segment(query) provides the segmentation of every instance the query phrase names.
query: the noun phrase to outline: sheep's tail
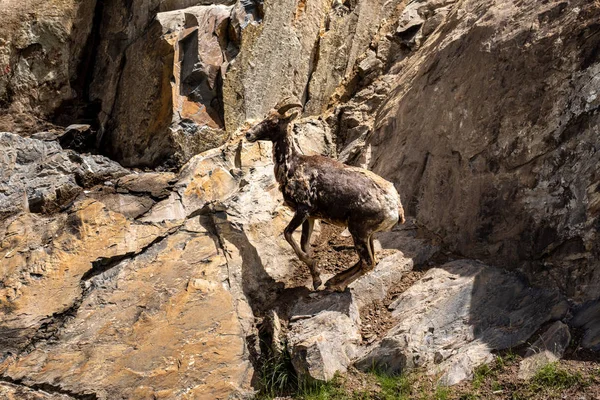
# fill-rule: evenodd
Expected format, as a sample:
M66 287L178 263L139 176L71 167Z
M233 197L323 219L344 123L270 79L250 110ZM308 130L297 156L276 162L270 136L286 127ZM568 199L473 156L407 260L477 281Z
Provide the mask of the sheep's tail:
M400 204L398 208L399 221L397 222L400 224L404 224L406 221L403 206Z

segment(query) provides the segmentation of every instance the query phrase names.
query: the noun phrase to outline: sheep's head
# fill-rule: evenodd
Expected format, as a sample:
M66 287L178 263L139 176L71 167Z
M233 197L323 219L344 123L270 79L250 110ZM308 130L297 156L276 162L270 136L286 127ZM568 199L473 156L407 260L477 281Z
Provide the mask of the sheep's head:
M252 126L246 133L245 137L250 142L254 142L258 140L276 141L281 135L286 135L289 123L298 116L299 112L298 108L302 108L302 105L296 102L290 101L290 99L286 98L275 106L262 121Z

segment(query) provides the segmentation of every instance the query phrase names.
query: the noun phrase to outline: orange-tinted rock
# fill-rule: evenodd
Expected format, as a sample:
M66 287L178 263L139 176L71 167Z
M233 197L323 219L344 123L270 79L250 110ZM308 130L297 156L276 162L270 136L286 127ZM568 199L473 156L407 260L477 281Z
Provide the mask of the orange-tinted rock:
M30 353L5 366L5 374L14 378L37 382L60 382L61 388L78 393L95 393L101 400L119 397L140 398L155 396L160 398L227 399L234 393L248 393L251 370L245 343L245 332L238 316L237 305L230 292L228 262L221 250L215 246L216 240L203 226L206 221L195 219L187 222L183 231L172 235L155 244L142 254L124 262L110 271L93 277L88 282L93 288L58 334L57 341L44 343L38 346Z

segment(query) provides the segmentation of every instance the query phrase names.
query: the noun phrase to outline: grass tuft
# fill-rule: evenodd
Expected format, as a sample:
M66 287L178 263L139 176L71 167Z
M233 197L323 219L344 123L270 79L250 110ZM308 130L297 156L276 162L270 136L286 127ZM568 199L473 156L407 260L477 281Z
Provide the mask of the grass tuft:
M487 364L483 364L479 366L474 370L473 384L472 384L474 389L479 389L486 380L487 378L495 375L495 371Z
M371 372L375 377L381 389L379 396L382 400L407 400L411 398L413 383L412 379L405 374L391 374L373 369Z
M299 387L298 378L292 363L290 355L284 343L282 352L278 354L274 354L264 361L260 368L260 382L259 380L260 390L257 399L268 399L280 396L284 396L297 391Z
M530 384L532 389L552 388L553 389L567 389L577 385L584 385L586 380L578 373L572 373L559 367L558 363L549 363L540 369L531 380Z

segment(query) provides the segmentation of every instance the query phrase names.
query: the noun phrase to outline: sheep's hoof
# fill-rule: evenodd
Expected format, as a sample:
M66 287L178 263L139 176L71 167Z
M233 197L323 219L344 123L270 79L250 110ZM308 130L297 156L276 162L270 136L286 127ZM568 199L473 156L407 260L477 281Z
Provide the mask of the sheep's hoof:
M317 277L313 277L313 286L314 290L316 290L321 286L322 282L321 278L318 275Z

